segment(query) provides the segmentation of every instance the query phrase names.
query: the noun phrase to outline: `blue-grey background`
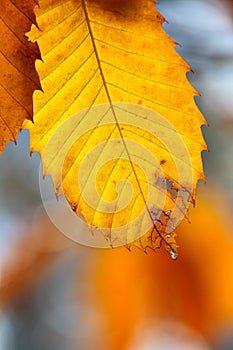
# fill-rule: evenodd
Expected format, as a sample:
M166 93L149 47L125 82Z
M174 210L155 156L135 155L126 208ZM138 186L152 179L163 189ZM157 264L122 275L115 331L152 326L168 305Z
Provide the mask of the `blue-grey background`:
M194 72L188 74L188 78L202 95L196 101L211 126L202 129L211 152L203 154L205 170L208 180L206 186L211 191L215 191L214 184L218 185L226 196L227 210L233 210L233 47L233 13L224 1L206 0L160 0L157 7L170 24L164 24L164 28L181 46L176 49L190 64ZM0 350L72 350L76 349L89 350L97 347L104 339L98 339L102 328L94 320L100 312L93 296L88 296L86 292L87 287L83 267L95 260L95 252L85 247L74 248L72 244L61 239L61 243L54 245L53 259L48 263L48 271L40 279L40 263L34 279L38 279L33 288L29 288L20 295L20 299L11 305L2 308L0 315ZM44 239L42 229L37 227L38 220L46 220L41 203L39 188L39 174L40 158L38 154L29 155L29 138L27 130L19 134L17 146L12 143L8 144L0 159L0 272L14 259L14 248L30 234L32 240ZM186 349L207 349L203 343L192 347L179 343L179 339L156 334L147 343L139 345L141 350ZM233 343L229 334L225 337L220 335L214 349L233 349ZM51 182L48 178L48 191L53 192ZM27 247L23 243L22 248L27 255ZM73 293L74 279L76 284L75 294ZM55 230L51 224L49 230Z

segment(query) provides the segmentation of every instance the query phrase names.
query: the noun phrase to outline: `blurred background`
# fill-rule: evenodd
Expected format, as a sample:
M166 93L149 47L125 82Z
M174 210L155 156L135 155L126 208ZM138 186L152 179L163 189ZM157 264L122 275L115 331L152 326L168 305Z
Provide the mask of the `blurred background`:
M29 155L29 136L26 130L19 134L17 146L9 142L0 159L0 350L78 350L100 349L113 350L233 350L233 225L232 221L233 197L233 0L160 0L157 7L167 20L163 27L180 45L176 49L192 67L193 72L188 73L188 78L201 94L196 101L210 125L202 129L210 151L203 154L207 184L199 183L196 209L190 212L192 224L184 223L178 228L179 258L175 263L164 251L146 254L134 248L131 253L123 248L112 250L98 250L82 246L67 239L51 223L42 205L39 188L40 169L40 156L36 153ZM46 177L48 191L53 195L52 181Z

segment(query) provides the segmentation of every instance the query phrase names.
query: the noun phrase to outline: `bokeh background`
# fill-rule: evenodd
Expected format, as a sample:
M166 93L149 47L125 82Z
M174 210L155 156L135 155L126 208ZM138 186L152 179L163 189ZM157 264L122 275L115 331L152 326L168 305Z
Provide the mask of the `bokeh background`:
M9 142L0 159L0 350L78 350L102 349L111 350L233 350L233 225L232 221L233 199L233 2L229 0L160 0L157 7L167 20L163 27L180 45L176 49L192 67L193 72L188 73L188 78L202 95L195 100L210 125L202 129L210 151L202 154L208 183L199 183L196 209L190 212L191 224L183 223L177 231L180 255L179 260L173 263L167 253L162 252L145 254L135 249L130 253L126 249L100 250L81 246L65 238L49 220L43 208L39 191L40 167L40 156L35 153L30 156L28 131L24 131L19 134L17 145ZM53 195L51 178L46 177L48 191Z

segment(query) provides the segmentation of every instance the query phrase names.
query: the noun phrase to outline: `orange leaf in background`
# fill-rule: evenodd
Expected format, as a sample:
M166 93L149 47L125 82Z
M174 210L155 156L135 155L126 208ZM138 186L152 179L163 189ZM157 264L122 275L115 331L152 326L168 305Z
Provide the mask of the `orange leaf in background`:
M54 263L67 248L74 247L75 243L68 239L54 228L48 217L38 216L38 221L33 223L24 234L19 235L20 238L16 239L12 244L8 259L4 260L1 270L0 293L0 306L5 307L11 305L20 300L21 296L32 292L36 285L44 278L51 273Z
M193 224L182 223L179 229L179 233L181 249L179 257L176 262L171 261L163 250L155 254L151 251L147 254L135 249L131 254L126 249L104 250L97 250L81 247L57 232L46 216L41 216L32 227L19 244L12 250L1 276L0 293L1 306L12 305L14 301L19 301L22 294L29 293L40 280L43 286L43 277L52 272L53 261L63 256L66 249L67 257L75 249L79 252L77 261L73 263L74 275L80 260L80 251L82 258L82 274L81 283L79 272L70 287L79 305L78 295L82 292L88 302L96 303L98 312L93 315L89 322L95 328L100 327L103 332L98 337L98 346L95 342L96 349L123 350L133 341L136 333L143 339L143 326L147 328L154 327L157 332L163 322L170 320L176 322L180 322L202 334L210 344L220 334L225 325L233 324L233 284L231 276L233 275L233 241L228 228L224 222L228 216L223 217L222 212L213 203L219 203L219 207L227 208L220 196L209 195L205 196L201 195L193 214Z
M229 12L232 18L233 16L233 1L231 0L225 0L225 1L228 6Z
M107 316L108 326L107 332L110 336L111 342L110 350L126 349L139 331L143 338L143 329L139 328L144 325L146 329L160 326L161 322L168 320L184 324L205 337L210 344L217 336L221 335L221 331L233 323L233 283L232 279L233 273L233 240L228 227L223 222L221 211L212 205L218 199L219 208L226 207L219 196L209 195L202 197L196 208L192 210L193 223L189 224L184 221L178 229L179 241L181 247L179 257L176 262L171 261L163 251L154 254L150 251L145 255L134 249L133 255L122 249L111 251L98 251L99 262L95 271L97 278L97 287L96 294Z
M35 9L39 29L34 26L29 34L30 40L38 43L43 61L37 61L36 66L44 92L36 91L33 96L35 125L24 122L24 128L30 129L31 151L39 151L42 157L44 174L51 174L57 196L64 193L74 211L81 214L92 228L100 227L112 246L122 244L129 246L133 244L146 250L146 246L156 250L163 243L172 256L176 258L176 246L174 234L166 235L165 228L170 224L173 228L173 214L178 206L183 218L185 210L183 206L184 201L194 202L197 180L204 178L201 156L201 151L206 148L200 127L205 121L194 101L194 95L198 94L186 79L186 72L191 69L188 65L174 50L175 43L162 29L163 18L155 8L155 1L141 0L110 1L102 0L80 0L74 1L56 0L40 0L40 7ZM167 124L163 125L145 111L140 116L135 110L121 109L118 102L149 108L159 114ZM174 193L176 189L181 191L175 198L167 188L166 181L170 181ZM76 124L71 117L86 108L89 109L78 117ZM158 184L160 167L163 173L164 187ZM134 193L130 199L130 188L125 186L127 181L131 183ZM106 104L100 111L92 106ZM123 179L127 180L121 187L117 186ZM177 143L177 139L182 143L184 152ZM157 218L158 214L164 216L163 220ZM145 150L154 157L152 161ZM93 149L98 149L98 153L92 154ZM137 222L140 212L143 218ZM166 200L161 204L163 196Z
M7 142L10 140L16 141L17 135L25 119L33 120L33 115L32 96L35 89L40 89L40 84L38 76L35 69L35 62L40 56L37 44L29 42L25 35L30 29L32 23L36 24L35 16L33 9L38 2L31 0L0 0L0 67L0 154L5 147Z

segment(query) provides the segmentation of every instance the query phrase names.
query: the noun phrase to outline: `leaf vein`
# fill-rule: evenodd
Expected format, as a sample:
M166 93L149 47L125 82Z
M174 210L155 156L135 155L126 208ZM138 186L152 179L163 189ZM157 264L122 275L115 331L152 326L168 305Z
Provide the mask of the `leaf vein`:
M0 80L0 83L1 87L5 90L12 99L23 108L28 115L30 120L31 118L31 116L28 110L22 105L20 101L17 100L11 92L7 90L7 88L3 85L2 84Z
M156 80L141 76L141 75L131 72L121 67L119 67L115 65L104 60L101 60L101 62L102 62L125 73L127 73L132 76L137 78L142 79L145 81L149 81L160 85L163 85L178 89L182 89L182 91L188 91L193 92L193 90L180 86L164 83Z

